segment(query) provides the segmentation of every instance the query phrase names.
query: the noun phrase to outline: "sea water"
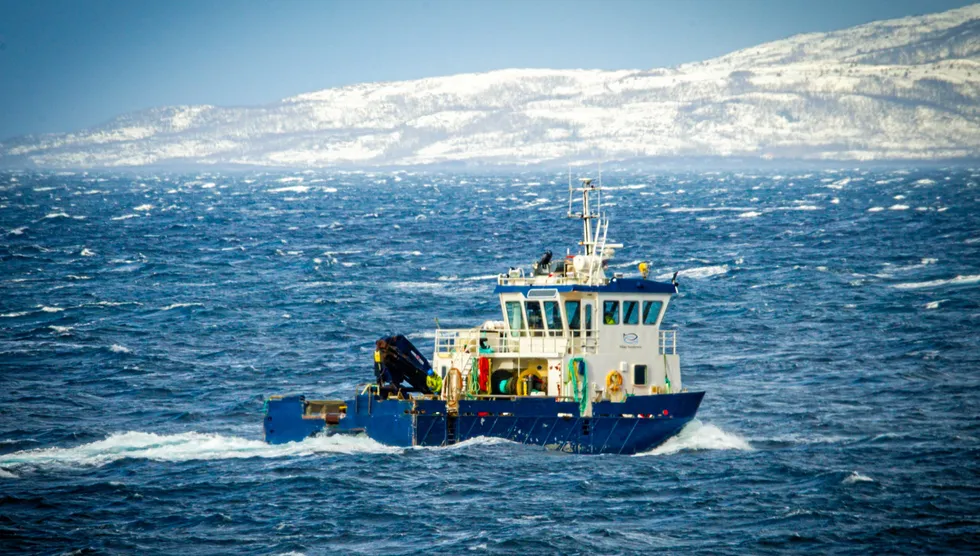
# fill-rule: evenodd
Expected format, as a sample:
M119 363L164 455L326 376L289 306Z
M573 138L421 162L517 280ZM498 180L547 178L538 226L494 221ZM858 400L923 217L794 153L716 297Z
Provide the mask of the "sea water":
M568 455L494 439L478 439L447 448L409 449L383 446L365 437L329 437L273 447L262 442L263 400L271 394L293 393L341 398L372 377L373 340L401 332L430 354L436 326L463 327L502 317L492 290L498 273L533 262L547 248L561 258L580 236L580 223L566 218L568 195L565 173L335 172L277 173L0 173L0 546L5 552L282 553L712 553L716 554L978 552L980 539L980 170L961 167L745 172L605 172L603 208L612 221L608 240L625 243L609 269L632 277L643 260L662 281L679 271L680 288L663 325L677 330L686 388L707 391L698 418L673 439L636 457Z

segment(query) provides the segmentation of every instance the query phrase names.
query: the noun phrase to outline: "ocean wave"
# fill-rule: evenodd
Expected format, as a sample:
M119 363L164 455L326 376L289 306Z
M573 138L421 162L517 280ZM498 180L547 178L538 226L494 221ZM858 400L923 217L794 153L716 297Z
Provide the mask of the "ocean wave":
M454 282L457 281L477 281L494 280L498 278L498 275L495 274L491 275L486 275L474 276L460 277L456 275L446 276L441 276L436 279L442 281Z
M19 312L14 312L2 314L0 314L0 318L17 318L25 316L29 314L29 312L23 311Z
M268 192L273 193L291 192L300 193L305 193L309 191L311 187L300 185L290 186L277 188L273 189L269 189Z
M729 270L729 265L712 265L714 266L697 267L678 271L678 276L696 279L706 278L727 273ZM666 273L657 276L657 279L662 281L671 279L674 273Z
M452 445L444 446L425 446L415 447L416 449L429 450L454 450L465 449L480 446L491 446L505 444L510 444L519 445L520 443L508 439L497 437L491 437L477 436L479 437L470 438Z
M875 482L872 478L862 474L856 471L852 471L847 477L842 480L842 484L854 484L860 482Z
M253 458L272 458L310 456L319 454L390 453L400 453L401 449L382 445L364 436L323 436L280 445L270 445L263 441L206 433L193 432L173 434L161 434L132 431L112 434L106 439L69 448L54 447L29 450L0 455L0 467L11 469L22 467L56 467L60 466L99 467L122 459L138 459L168 462Z
M698 419L694 419L683 428L677 435L670 438L664 443L650 451L635 455L640 456L655 456L670 455L685 451L716 450L729 450L752 451L751 445L743 438L735 434L726 432L713 424L704 424Z
M188 303L187 302L183 303L175 303L167 306L160 309L162 311L169 311L175 309L181 308L196 307L201 307L205 306L201 303L193 302Z
M921 289L939 287L949 285L965 285L974 284L980 282L980 275L959 275L950 279L939 279L930 281L894 284L890 287L897 289Z
M708 212L721 211L742 212L754 210L752 207L675 207L671 208L667 208L666 211L672 213L689 213Z
M126 354L131 353L130 349L124 346L117 344L113 344L108 349L114 353Z

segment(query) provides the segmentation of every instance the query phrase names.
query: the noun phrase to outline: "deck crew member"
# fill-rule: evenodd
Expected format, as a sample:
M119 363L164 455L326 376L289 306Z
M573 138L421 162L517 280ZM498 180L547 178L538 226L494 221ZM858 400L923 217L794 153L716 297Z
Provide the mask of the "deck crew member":
M442 385L442 378L438 375L430 368L427 373L426 385L432 393L437 394L441 391Z

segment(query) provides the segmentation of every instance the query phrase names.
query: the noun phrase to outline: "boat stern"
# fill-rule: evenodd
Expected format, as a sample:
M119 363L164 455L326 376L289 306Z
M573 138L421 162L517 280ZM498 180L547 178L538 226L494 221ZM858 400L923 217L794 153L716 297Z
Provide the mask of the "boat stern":
M347 402L340 400L308 400L302 395L288 395L286 396L272 396L265 402L264 433L265 441L271 444L281 444L289 442L298 442L339 425L346 415Z

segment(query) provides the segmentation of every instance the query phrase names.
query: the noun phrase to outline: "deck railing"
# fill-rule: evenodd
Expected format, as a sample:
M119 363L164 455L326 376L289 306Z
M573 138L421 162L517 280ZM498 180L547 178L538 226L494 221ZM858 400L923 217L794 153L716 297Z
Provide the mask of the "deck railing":
M442 354L465 351L469 353L477 353L481 347L490 349L492 353L506 354L526 352L531 353L567 353L570 345L574 348L585 345L581 342L575 341L564 335L540 331L481 330L471 329L440 329L436 331L435 345L437 353Z
M677 353L676 330L661 330L659 336L659 353L662 355L673 355Z

